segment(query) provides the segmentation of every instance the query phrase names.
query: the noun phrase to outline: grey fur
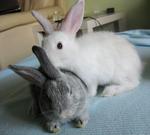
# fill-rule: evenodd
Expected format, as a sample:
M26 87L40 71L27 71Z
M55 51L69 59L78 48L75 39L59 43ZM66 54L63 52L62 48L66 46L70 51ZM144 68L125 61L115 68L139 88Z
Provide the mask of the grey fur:
M89 116L87 110L88 95L87 94L87 88L83 81L77 76L73 73L69 71L64 70L56 69L48 59L46 54L44 50L40 47L34 46L33 49L34 54L36 55L41 65L41 67L36 72L39 76L41 79L37 78L37 75L35 75L35 69L31 68L32 70L28 67L15 66L11 66L9 67L24 78L28 80L32 83L32 86L31 91L34 103L33 104L33 110L36 114L41 113L44 117L45 118L47 127L50 132L56 132L60 129L60 125L65 122L72 120L76 121L76 126L78 127L82 127L86 125L88 121ZM28 71L32 71L33 69L33 73Z

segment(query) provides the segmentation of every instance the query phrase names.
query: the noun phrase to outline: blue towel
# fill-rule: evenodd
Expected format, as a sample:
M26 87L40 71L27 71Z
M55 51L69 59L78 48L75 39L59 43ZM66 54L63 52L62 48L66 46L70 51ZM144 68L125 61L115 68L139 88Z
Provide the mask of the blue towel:
M61 130L60 135L150 135L150 49L149 47L150 43L149 41L150 31L146 30L138 30L134 31L130 31L119 33L124 36L131 42L135 44L143 60L145 60L147 63L144 69L143 77L142 78L141 83L135 90L122 94L118 96L110 97L105 98L97 96L90 99L90 105L89 110L90 114L90 118L89 122L85 128L81 129L77 129L73 127L70 123L63 125ZM41 118L35 119L28 115L28 111L31 100L29 92L29 86L28 82L24 80L20 77L8 69L4 69L0 74L0 135L49 135L49 133L44 130ZM37 67L39 64L34 56L30 56L30 57L18 64Z
M136 48L138 52L141 57L141 58L145 63L145 60L149 59L150 53L149 55L150 51L149 52L150 44L150 30L132 30L128 31L117 33L127 39L129 41L136 46Z
M150 30L129 30L131 31L120 32L119 34L123 36L129 40L129 41L137 46L148 47L150 47Z

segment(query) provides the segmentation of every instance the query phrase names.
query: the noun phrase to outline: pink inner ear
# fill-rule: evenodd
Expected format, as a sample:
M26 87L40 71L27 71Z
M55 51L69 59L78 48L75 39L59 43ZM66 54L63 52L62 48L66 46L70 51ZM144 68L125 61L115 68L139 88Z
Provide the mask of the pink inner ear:
M76 33L79 29L81 26L83 20L83 16L81 12L77 12L74 14L75 15L71 17L73 18L71 23L72 25L72 32L75 32ZM78 11L82 11L82 6L80 6L78 7ZM81 5L81 3L79 4Z
M79 0L70 10L67 14L62 24L61 30L75 35L77 31L78 31L81 26L83 20L84 10L84 0Z

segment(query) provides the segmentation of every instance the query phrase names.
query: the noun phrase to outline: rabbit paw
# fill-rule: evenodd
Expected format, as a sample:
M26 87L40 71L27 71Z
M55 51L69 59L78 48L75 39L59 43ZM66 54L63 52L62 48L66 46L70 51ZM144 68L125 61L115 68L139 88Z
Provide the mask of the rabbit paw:
M78 128L84 128L88 122L88 120L76 119L74 120L75 124L75 127Z
M47 122L46 124L47 128L50 133L56 133L60 131L60 127L59 123L51 122Z

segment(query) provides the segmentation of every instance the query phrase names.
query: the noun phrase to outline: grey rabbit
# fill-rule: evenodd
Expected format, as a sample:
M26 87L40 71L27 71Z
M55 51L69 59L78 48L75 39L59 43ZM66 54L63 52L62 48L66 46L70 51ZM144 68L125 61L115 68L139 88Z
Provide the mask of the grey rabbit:
M38 59L40 63L40 65L39 69L34 69L36 68L14 65L10 65L9 67L15 72L30 82L31 82L31 92L33 99L34 103L32 107L34 108L35 113L41 113L44 118L46 121L47 128L49 132L56 132L60 130L60 125L65 122L70 121L74 121L76 127L83 127L87 124L89 117L89 115L87 109L88 100L87 87L85 83L75 74L69 71L62 69L58 69L52 65L51 61L48 58L43 48L37 46L33 46L32 50Z

